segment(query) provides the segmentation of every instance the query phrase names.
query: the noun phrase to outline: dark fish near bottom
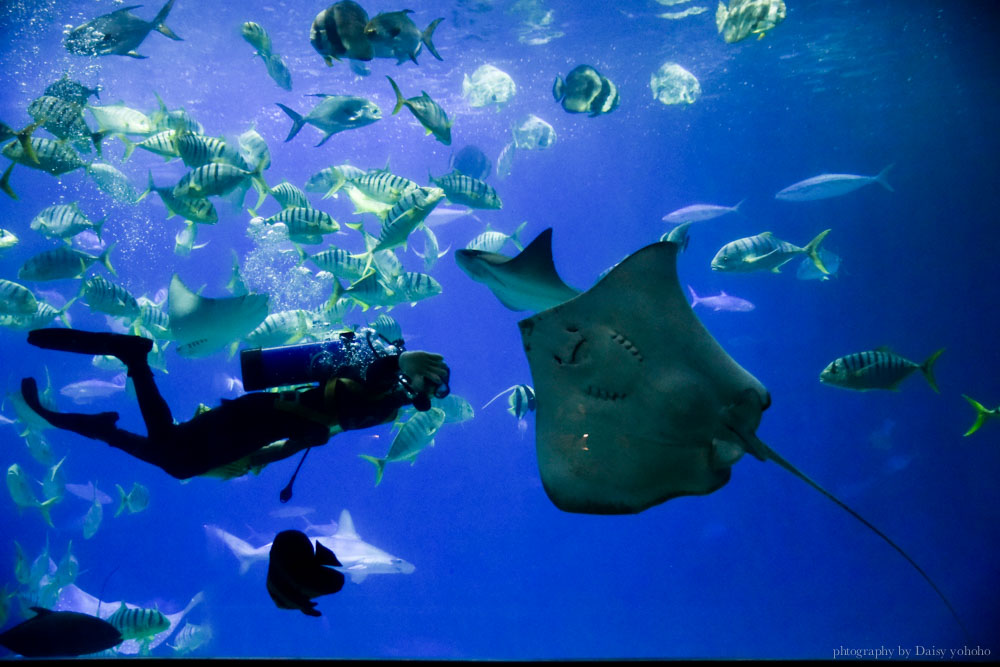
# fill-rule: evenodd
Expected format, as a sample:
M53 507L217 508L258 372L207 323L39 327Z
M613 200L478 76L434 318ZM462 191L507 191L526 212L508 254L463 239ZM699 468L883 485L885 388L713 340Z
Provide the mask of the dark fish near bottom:
M91 654L115 647L123 640L121 633L108 622L94 616L72 611L52 611L39 607L31 607L37 615L15 626L0 634L0 644L12 651L26 657L65 657Z
M341 590L345 580L343 574L326 566L341 567L340 563L333 552L317 542L315 554L310 539L299 530L285 530L276 536L271 546L266 584L269 595L280 609L298 609L308 616L321 616L312 598L334 593Z

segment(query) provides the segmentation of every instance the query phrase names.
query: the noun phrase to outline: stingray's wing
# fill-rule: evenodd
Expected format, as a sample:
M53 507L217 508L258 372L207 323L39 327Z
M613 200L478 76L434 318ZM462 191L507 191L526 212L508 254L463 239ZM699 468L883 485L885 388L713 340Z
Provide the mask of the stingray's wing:
M551 241L552 231L550 227L541 233L521 252L512 259L500 254L468 249L462 249L455 252L456 262L472 278L487 285L504 306L514 311L541 311L558 305L578 295L578 291L564 283L556 271L552 257Z
M216 298L202 297L191 291L175 273L170 284L168 294L168 308L171 330L181 346L196 341L203 341L193 348L197 350L196 356L204 356L215 352L232 342L242 338L260 324L268 315L268 296L263 294L248 294L234 297Z
M729 480L729 467L745 451L735 431L752 433L759 422L761 407L769 402L765 388L729 357L693 314L676 277L677 244L662 241L631 254L588 291L568 301L520 322L522 337L532 374L536 396L536 450L544 487L555 504L563 510L592 513L635 513L676 496L711 493ZM754 409L737 414L730 410L748 391L757 396Z

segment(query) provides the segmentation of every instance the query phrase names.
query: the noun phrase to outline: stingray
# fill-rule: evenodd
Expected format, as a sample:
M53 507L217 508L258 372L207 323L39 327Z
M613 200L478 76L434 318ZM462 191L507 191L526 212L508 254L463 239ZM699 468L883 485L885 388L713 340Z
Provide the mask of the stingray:
M584 294L518 322L536 393L536 453L543 486L550 499L562 511L595 514L637 513L675 497L713 493L729 482L731 466L746 452L762 461L773 461L826 496L868 527L905 558L934 590L961 626L954 608L930 577L890 538L767 446L754 433L771 401L765 386L733 360L700 322L686 300L676 274L677 243L658 242L631 254Z
M551 245L552 229L548 228L538 235L532 242L513 258L497 253L471 249L455 250L455 259L461 269L476 281L486 284L503 305L514 311L541 311L560 304L578 295L579 291L565 284L557 273L553 262Z
M168 293L168 306L171 332L178 342L178 351L186 356L193 357L207 356L230 344L238 341L256 328L268 316L268 296L264 294L247 294L242 296L221 298L202 297L190 290L176 274L172 277Z

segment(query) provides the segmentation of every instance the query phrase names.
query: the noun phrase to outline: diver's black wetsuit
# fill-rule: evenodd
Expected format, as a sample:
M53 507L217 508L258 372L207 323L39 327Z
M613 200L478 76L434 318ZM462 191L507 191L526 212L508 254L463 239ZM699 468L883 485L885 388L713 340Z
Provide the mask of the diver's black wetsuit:
M393 419L399 407L413 402L399 380L399 347L384 344L369 329L340 335L348 361L322 386L295 392L252 392L201 413L185 423L174 423L169 407L158 390L146 358L152 342L138 337L75 331L67 329L48 329L29 332L29 342L40 347L93 354L114 354L126 362L148 433L146 437L117 428L118 413L109 412L96 414L62 413L47 409L39 403L35 379L22 380L22 393L27 404L53 426L106 442L181 479L201 475L248 458L244 471L287 457L307 447L325 444L332 432L370 427ZM269 453L255 459L256 454L272 443L288 438L287 445L268 448Z

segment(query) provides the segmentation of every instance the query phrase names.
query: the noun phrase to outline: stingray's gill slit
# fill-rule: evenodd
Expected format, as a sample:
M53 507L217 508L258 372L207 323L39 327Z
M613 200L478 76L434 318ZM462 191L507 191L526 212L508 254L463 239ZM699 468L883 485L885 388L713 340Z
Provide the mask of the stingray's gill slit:
M643 356L633 342L624 335L619 332L612 330L611 334L612 340L619 344L639 362L643 362Z

